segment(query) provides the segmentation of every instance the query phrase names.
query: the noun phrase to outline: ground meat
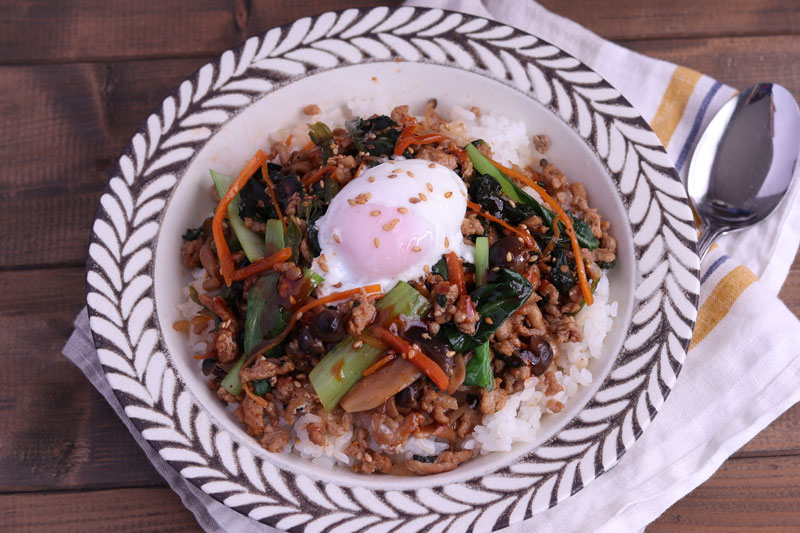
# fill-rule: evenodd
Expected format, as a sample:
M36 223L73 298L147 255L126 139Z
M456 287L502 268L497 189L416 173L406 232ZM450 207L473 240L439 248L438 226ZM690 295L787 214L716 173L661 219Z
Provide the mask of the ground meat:
M527 364L522 364L524 365L513 367L507 367L503 375L503 388L509 395L523 390L525 381L530 378L532 374L531 367Z
M255 232L261 233L265 233L266 229L266 223L258 221L249 217L244 217L244 225L249 229Z
M183 266L188 269L198 268L202 266L200 259L200 251L203 244L203 238L199 238L193 240L184 242L181 247L181 251Z
M238 344L236 341L236 330L233 322L227 321L222 323L228 327L221 326L214 335L213 343L217 358L221 363L231 363L237 358L238 350Z
M298 209L300 201L300 194L296 191L290 198L284 211L284 213L287 217L291 217L297 214Z
M399 418L393 418L382 412L380 408L374 411L371 417L371 422L372 436L378 444L390 446L399 446L405 444L409 436L420 428L426 417L417 412L412 412L407 416Z
M574 316L564 315L557 311L558 316L549 316L546 318L553 341L559 344L569 342L580 342L582 339L582 333L580 328L576 322Z
M354 299L355 304L351 312L347 325L347 330L350 335L357 337L369 326L375 317L376 313L376 307L366 295L362 293L357 295Z
M507 394L503 389L499 387L501 382L501 378L495 378L495 386L492 391L488 391L485 389L480 389L481 398L479 405L479 409L482 414L494 414L505 406Z
M212 382L216 384L216 393L218 398L224 402L229 403L236 403L238 399L231 394L224 388L219 386L218 382L212 379Z
M422 462L413 459L406 462L405 466L408 472L419 475L426 475L450 471L456 468L460 464L473 456L472 450L463 450L455 452L447 451L440 453L433 463Z
M450 421L446 413L449 410L454 410L458 408L458 403L454 397L437 390L431 384L426 384L423 390L423 395L420 404L420 408L431 416L433 420L440 424L449 424Z
M393 121L397 123L403 127L413 124L417 123L416 118L408 113L409 107L408 105L402 105L394 108L390 115Z
M477 324L480 320L480 316L475 309L475 305L467 294L460 296L456 305L453 320L457 328L462 332L468 335L475 335L477 328Z
M291 396L286 406L284 417L289 423L293 424L296 416L300 415L301 413L314 411L314 407L318 402L318 397L308 381L302 382L295 379L291 381L292 385ZM287 380L292 378L281 378Z
M466 237L466 236L477 235L483 235L485 231L483 226L474 213L470 213L463 219L461 227L462 234Z
M478 412L467 405L462 405L458 410L451 414L451 419L450 424L454 426L457 437L463 438L472 433L476 425L480 424L482 417Z
M344 453L353 458L360 461L363 455L363 452L369 448L368 441L369 434L365 428L359 427L355 429L355 430L350 444L345 448Z
M325 409L318 413L321 418L321 423L323 428L328 435L339 436L351 430L353 425L352 415L344 411L341 407L337 407L333 412L328 413Z
M457 157L438 148L435 148L429 145L423 145L419 150L416 158L428 160L454 170L458 168L459 162Z
M540 175L541 180L543 181L548 189L559 190L567 186L567 181L565 176L551 162L543 169Z
M433 288L434 302L433 319L436 324L443 324L450 321L456 313L455 301L457 301L459 292L456 285L443 280Z
M353 465L352 471L368 474L371 474L377 471L387 474L391 472L392 466L391 460L385 455L370 449L363 452L360 464Z
M250 382L286 374L294 370L295 366L292 362L283 358L279 359L262 357L249 367L242 370L240 374L243 382Z
M270 425L265 426L263 436L260 442L262 446L269 451L275 453L282 452L291 439L290 431L285 427Z
M229 308L224 299L219 296L212 298L206 294L199 294L199 301L217 315L223 322L228 321L237 322L237 318Z
M542 378L546 386L545 396L552 396L560 392L564 391L564 387L560 384L558 382L554 372L552 371L548 371L543 374Z
M315 423L310 423L305 426L307 431L309 440L315 444L319 446L326 446L327 440L325 434L319 424Z
M544 154L549 151L550 145L550 141L549 137L543 134L533 135L533 141L534 147L539 153Z
M547 408L548 408L551 412L556 413L560 412L563 408L564 406L562 402L553 399L549 399L546 403Z
M263 435L266 426L264 418L264 408L247 395L234 413L237 418L246 426L248 435L255 437Z

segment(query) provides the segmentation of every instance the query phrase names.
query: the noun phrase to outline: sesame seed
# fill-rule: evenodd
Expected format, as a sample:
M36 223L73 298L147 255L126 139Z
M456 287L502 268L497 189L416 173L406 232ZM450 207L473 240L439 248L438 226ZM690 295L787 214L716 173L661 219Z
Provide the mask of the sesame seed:
M388 163L392 165L394 165L396 162L393 160L389 160Z
M415 174L411 171L407 171L407 174L412 178L416 177L415 176Z
M419 246L413 246L412 249L413 252L421 252L422 250L423 249Z
M300 388L302 386L300 382L295 380L293 383L295 388Z
M449 358L453 358L456 353L456 352L451 350L451 351L446 352L445 356Z
M430 163L429 162L428 167L434 169L432 168L436 168L436 165L434 163Z
M357 341L353 343L352 348L357 349L361 348L363 345L364 344L362 340L357 340Z
M341 239L340 238L337 234L333 234L333 240L337 243L341 243Z
M370 214L371 216L376 217L380 215L381 213L381 211L379 210L372 210Z
M524 245L524 240L523 238L518 236L517 238L518 242L523 243Z
M389 223L382 225L383 230L388 231L390 231L395 227L391 224L387 224Z
M369 182L373 182L375 181L375 177L374 176L370 176L368 179Z
M342 286L342 282L337 282L337 283L333 285L331 285L335 288L340 288Z
M290 294L289 299L291 305L295 305L296 303L296 299L292 294L291 296Z
M390 179L396 178L397 176L397 174L391 173L393 174L389 174L388 177Z
M401 207L397 208L397 211L402 214L406 214L408 211L409 210L405 207Z
M426 188L427 188L429 192L433 192L433 187L431 183L426 183Z
M427 199L426 195L425 194L420 192L418 195L421 200L426 201Z
M446 248L449 248L449 238L447 237L445 237L444 242Z
M463 190L459 192L461 193L461 195L465 197L466 197L466 195Z
M375 236L373 243L374 241L374 245L377 249L380 245L380 239L376 237Z
M512 252L507 252L505 259L506 259L506 262L511 262L513 258L513 255L510 253Z
M413 197L409 199L409 201L410 203L415 204L420 202L420 199L415 197Z
M486 323L490 325L493 325L493 319L492 321L491 317L486 317L485 320Z
M423 269L426 275L430 274L431 272L430 266L428 265L424 265Z
M516 207L516 203L512 200L509 200L509 204L510 204L512 208L515 208Z
M452 195L453 194L452 191L449 191L444 194L445 198L450 198Z

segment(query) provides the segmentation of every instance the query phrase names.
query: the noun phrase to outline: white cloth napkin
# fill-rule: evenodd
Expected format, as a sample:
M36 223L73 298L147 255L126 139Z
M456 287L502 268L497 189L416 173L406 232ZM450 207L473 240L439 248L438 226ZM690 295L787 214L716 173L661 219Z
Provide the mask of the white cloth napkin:
M695 340L672 394L638 442L612 470L563 503L524 522L505 529L506 533L537 531L601 531L616 532L639 531L679 499L712 475L722 462L800 398L800 360L796 357L800 343L800 323L775 296L785 279L800 242L800 205L795 200L798 188L796 181L787 199L769 220L750 230L722 238L720 246L708 254L701 264L701 306ZM675 81L677 66L637 54L604 40L571 21L553 14L531 0L447 0L438 2L413 1L408 4L458 10L506 22L556 44L597 71L617 88L651 123L664 116L663 96ZM206 531L276 531L234 511L205 494L183 478L151 448L129 421L105 378L90 336L85 309L76 319L74 331L62 353L76 364L116 411L153 464ZM736 92L706 76L689 74L695 86L678 120L664 144L684 176L691 145L716 110Z

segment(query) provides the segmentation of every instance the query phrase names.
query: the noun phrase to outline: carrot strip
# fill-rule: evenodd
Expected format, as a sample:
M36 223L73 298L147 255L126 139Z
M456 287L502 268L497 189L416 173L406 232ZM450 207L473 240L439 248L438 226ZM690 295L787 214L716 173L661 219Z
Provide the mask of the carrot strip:
M488 160L499 170L508 176L515 178L534 189L541 197L554 211L564 224L568 235L570 239L573 252L575 256L576 268L578 275L580 288L587 305L592 305L593 301L593 296L586 275L584 262L580 250L580 246L576 236L571 218L566 213L557 201L548 194L539 184L523 173L506 167L490 159ZM553 225L557 226L557 222Z
M290 134L285 140L285 144L287 147L290 146L292 141L294 137L294 134Z
M412 142L412 138L415 132L419 129L420 125L416 123L408 126L403 129L398 137L395 147L394 151L394 155L398 156L403 154L408 147Z
M308 142L303 148L303 150L307 151L311 150L314 146L314 145L313 141L308 141Z
M448 274L448 280L458 286L460 296L461 295L467 294L463 268L461 262L456 253L452 251L445 255Z
M279 203L277 199L277 195L274 184L269 176L269 174L266 162L262 166L262 174L265 180L267 186L267 190L271 200L271 202L278 218L281 222L284 228L284 233L286 230L286 224Z
M269 341L247 359L240 369L240 376L242 370L248 367L255 359L281 343L285 339L296 323L302 316L305 312L318 306L348 298L360 293L363 291L368 294L380 293L381 289L379 283L345 291L337 292L332 293L324 297L308 302L297 309L292 315L287 325L281 333Z
M231 273L230 279L234 281L240 281L270 269L276 264L288 260L292 254L291 248L286 247L271 255L270 255L242 268L238 269Z
M553 236L543 252L543 255L546 256L550 254L554 248L557 241L560 235L560 227L558 224L554 224L553 231Z
M215 354L213 350L211 350L206 352L203 354L195 355L194 354L193 359L198 360L211 359L215 357Z
M449 379L440 366L419 350L403 339L386 329L375 325L371 330L376 336L387 344L400 354L405 354L405 358L419 368L425 375L429 377L440 390L447 390L449 383Z
M220 264L220 271L227 285L231 286L231 275L235 268L234 261L227 243L224 236L223 226L223 222L227 215L227 209L233 199L255 173L267 160L268 155L261 150L258 150L251 160L246 165L234 182L220 201L213 218L212 231L217 252Z
M309 187L324 177L328 173L336 169L336 167L332 165L327 165L322 167L321 167L312 174L308 179L303 182L303 186L307 188Z
M362 374L364 376L368 376L384 366L396 358L396 353L391 352L380 359L375 363L365 370Z
M536 244L530 233L519 228L515 227L500 219L483 211L479 205L469 200L468 199L467 204L470 210L471 210L480 216L498 224L516 234L522 239L527 248L535 248Z

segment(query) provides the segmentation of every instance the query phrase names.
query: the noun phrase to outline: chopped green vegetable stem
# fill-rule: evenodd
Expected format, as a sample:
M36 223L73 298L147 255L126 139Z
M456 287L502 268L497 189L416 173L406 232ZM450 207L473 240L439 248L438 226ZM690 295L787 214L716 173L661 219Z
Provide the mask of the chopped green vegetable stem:
M479 285L484 285L489 266L489 247L488 238L481 236L476 239L475 245L474 260L476 284Z
M242 383L239 377L239 372L242 366L247 360L247 355L243 355L231 368L221 383L221 387L228 391L232 396L238 396L242 391Z
M231 227L249 261L254 262L264 257L265 249L265 244L260 236L245 226L243 219L239 216L239 210L240 198L238 194L230 203L227 210L228 219ZM233 178L212 170L211 169L210 173L218 194L222 198L234 182Z

